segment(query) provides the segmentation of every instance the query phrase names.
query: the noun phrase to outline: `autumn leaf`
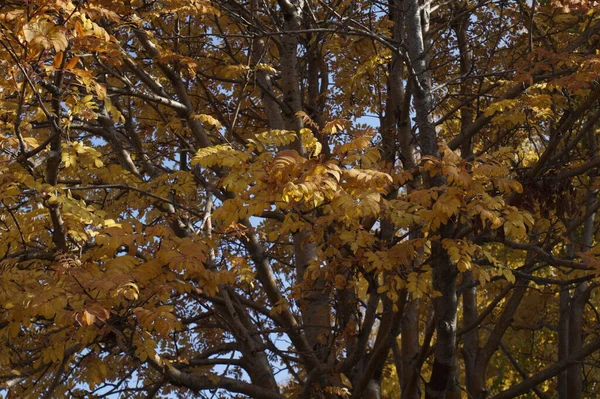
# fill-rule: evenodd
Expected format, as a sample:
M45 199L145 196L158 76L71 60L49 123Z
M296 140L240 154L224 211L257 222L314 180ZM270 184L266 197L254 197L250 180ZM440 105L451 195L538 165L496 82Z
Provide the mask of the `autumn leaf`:
M598 327L598 200L600 91L598 42L600 4L578 0L529 2L315 1L246 2L197 0L125 1L0 1L0 231L0 375L2 395L9 398L118 397L197 397L307 398L346 397L436 399L452 396L457 380L467 398L533 397L559 391L558 397L593 398L600 383Z
M65 50L68 46L68 41L66 37L64 28L57 26L55 26L50 22L46 20L38 20L38 22L33 22L28 24L23 27L24 36L26 41L34 46L41 47L47 50L52 48L57 52Z

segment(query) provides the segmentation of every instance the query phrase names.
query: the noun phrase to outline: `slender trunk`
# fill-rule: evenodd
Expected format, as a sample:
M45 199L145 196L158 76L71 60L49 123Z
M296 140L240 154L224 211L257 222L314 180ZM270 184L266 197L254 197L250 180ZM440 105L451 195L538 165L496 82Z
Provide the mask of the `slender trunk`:
M302 101L300 89L300 84L298 62L298 34L284 34L283 33L279 47L280 55L281 77L281 85L283 92L283 108L282 106L283 117L286 129L290 130L299 131L302 127L302 123L296 113L302 110ZM284 32L296 31L301 28L302 20L302 10L304 6L304 0L279 0L284 20L283 28ZM305 150L300 139L293 146L302 155Z
M584 339L583 332L585 306L591 295L591 288L588 283L583 283L576 287L571 303L570 310L569 338L568 336L569 353L576 352L582 348ZM567 397L570 399L581 399L583 394L583 369L580 362L574 364L567 369ZM587 218L584 224L582 243L582 251L587 251L593 247L595 212ZM588 192L586 200L586 210L593 206L597 198L597 190L592 190ZM595 135L590 134L588 141L589 148L592 156L596 156L597 152L597 144ZM593 180L598 173L594 172L589 174Z
M558 361L562 361L568 357L570 352L569 343L571 303L570 305L571 297L569 286L560 287L559 300L559 317L557 337L558 341L558 348L557 353L558 357ZM567 389L568 381L567 368L558 374L557 379L557 395L558 399L569 399ZM569 234L570 242L567 246L566 254L568 258L572 258L576 252L575 245L576 240L573 233Z
M591 295L591 288L588 283L583 283L576 287L571 303L570 312L569 337L569 353L576 352L582 348L584 339L583 331L585 306ZM583 394L583 368L580 362L574 364L567 369L567 394L569 399L581 399ZM593 247L595 223L595 213L592 213L585 221L583 229L581 251L584 252L589 250ZM586 141L590 154L590 158L596 157L598 152L598 145L595 133L589 133ZM586 211L592 207L597 199L598 190L591 190L587 193L586 200ZM592 181L597 177L597 171L593 170L588 175Z
M318 34L308 36L308 42L306 51L307 55L307 97L305 107L307 112L310 117L316 124L316 126L311 126L313 133L322 145L322 150L323 154L330 154L330 148L327 136L319 131L325 126L325 119L324 115L329 82L329 78L327 68L327 64L322 53L321 45Z
M373 353L362 361L363 375L356 375L354 380L358 381L354 397L371 398L375 399L381 397L381 378L387 357L391 349L397 346L396 340L401 328L401 319L396 308L404 308L407 293L404 291L399 293L401 305L394 303L387 297L383 297L384 316L381 321L374 347ZM397 54L393 54L388 67L387 93L384 112L381 122L381 129L384 170L392 171L396 165L398 151L399 131L399 123L404 100L403 72L404 68L403 61ZM401 16L401 1L393 0L389 4L389 17L394 23L392 30L393 37L397 40L401 38L403 22ZM381 240L387 248L392 247L397 227L390 219L383 219L381 223ZM394 199L397 195L397 188L388 195L386 199Z
M284 123L280 107L275 99L275 95L270 74L262 69L256 70L256 79L260 89L262 102L268 123L269 129L284 129ZM257 37L252 44L252 61L256 64L263 62L263 58L268 54L268 49L266 39L262 37ZM252 0L251 11L252 9L251 17L256 18L255 14L259 7L259 0Z
M432 243L433 288L441 294L434 301L437 340L434 352L434 361L430 380L427 385L426 398L436 399L445 397L449 382L452 377L452 369L455 355L457 302L456 289L456 280L457 272L456 267L450 259L438 240ZM428 18L429 12L427 3L422 5L418 0L409 0L407 4L406 23L408 42L408 52L414 74L413 79L414 87L414 101L417 125L419 129L418 141L424 155L439 156L437 137L431 112L432 108L431 84L427 67L423 33L424 27L428 26ZM440 227L441 238L449 237L453 235L454 228L450 223ZM438 175L431 178L428 182L430 186L442 186L445 182L442 176Z
M268 121L268 125L270 129L284 129L284 123L280 108L274 97L275 95L270 74L266 71L261 69L256 71L256 78L261 90L261 97L264 111ZM264 38L256 38L253 44L253 63L260 63L267 50L265 40Z
M401 363L402 367L401 372L401 387L403 391L403 399L417 399L421 396L417 384L409 385L412 375L416 372L415 367L415 363L419 348L419 300L414 299L409 301L406 305L404 313L402 317L401 326L401 348L402 358Z
M399 135L399 122L402 118L402 111L405 99L404 87L403 83L404 63L400 56L394 53L388 66L389 72L387 83L387 94L385 111L385 115L382 119L381 123L383 158L386 163L386 168L390 168L394 166L398 149ZM392 0L390 3L390 8L389 12L390 18L394 23L392 34L393 40L400 41L402 37L403 25L401 10L402 5L400 0Z
M458 14L463 13L463 17L454 19L453 29L456 34L459 52L460 72L463 79L461 83L461 94L460 101L466 101L474 89L467 78L471 71L472 65L472 54L468 44L467 36L470 14L464 12L465 3L454 11ZM479 349L479 334L477 329L473 329L464 334L462 352L465 370L465 382L468 395L475 397L476 393L482 390L477 382L485 379L485 369L478 369L476 360ZM463 325L470 325L476 321L478 316L477 307L477 286L473 284L474 280L472 272L468 271L463 274L463 283L466 287L463 292ZM461 135L466 135L467 130L473 122L473 112L469 106L465 105L460 109L461 123ZM469 137L461 146L461 155L465 160L472 155L472 141Z
M453 28L457 37L459 51L460 71L463 80L461 83L461 94L460 101L466 101L470 96L473 89L472 85L467 77L471 73L472 67L472 53L468 44L468 31L470 19L470 13L464 13L464 7L456 10L457 13L463 13L464 17L455 19ZM467 104L460 109L461 121L461 135L467 135L467 129L473 122L473 112L470 106ZM462 157L466 159L472 154L472 138L470 137L463 142L460 148Z
M52 133L54 137L50 143L50 155L47 159L45 182L53 186L57 185L58 181L59 167L61 162L62 140L63 133L60 126L61 120L61 113L60 98L62 94L63 72L60 70L55 72L54 81L54 85L57 89L57 93L52 93L52 97L51 106L54 114L51 119ZM59 205L46 203L46 206L50 214L53 228L52 237L54 244L59 251L68 252L67 235L61 209ZM33 91L36 88L32 87ZM64 66L64 59L62 62Z
M583 283L578 286L571 301L570 317L568 343L569 349L569 353L578 352L583 346L583 320L585 305L590 296L591 292L587 283ZM571 399L581 399L583 392L583 372L582 363L578 361L573 363L567 370L567 375L566 398Z
M329 295L326 295L325 279L318 278L314 281L305 281L305 274L312 261L316 260L317 256L315 243L310 241L310 236L306 231L293 235L296 270L298 283L306 283L304 296L300 302L300 307L302 311L302 318L305 329L307 341L321 361L325 361L326 355L326 351L330 338L330 326Z
M462 351L465 367L465 379L467 392L471 397L475 397L476 393L482 390L478 384L478 381L484 380L485 374L485 369L478 369L476 361L477 355L479 348L479 337L477 329L475 328L463 334L463 346ZM476 321L478 316L477 309L477 299L476 288L473 282L473 274L469 271L463 275L463 283L467 287L463 292L463 325L470 325Z
M414 84L413 94L417 125L419 130L418 141L424 155L439 156L437 137L433 117L431 112L433 108L432 103L431 84L429 74L427 67L422 28L423 23L420 10L424 7L419 0L407 0L405 20L406 35L408 43L408 54L411 62L412 70L412 74L411 79Z
M373 347L372 352L359 363L359 372L354 375L354 392L353 399L379 399L381 396L381 379L386 360L391 348L396 344L396 340L400 330L400 314L402 314L406 303L407 294L406 290L400 290L398 299L395 304L389 297L385 296L381 298L383 309L383 313ZM381 221L381 238L383 243L387 246L391 245L395 234L395 226L388 218ZM395 197L395 193L392 193L391 197Z
M569 350L569 316L570 312L569 305L570 294L568 288L565 287L560 290L559 309L558 340L558 361L565 360L568 356ZM567 370L563 370L557 377L557 391L558 399L569 399L567 392Z
M447 388L452 375L452 371L455 354L456 338L456 320L457 312L456 279L457 273L456 268L450 261L441 244L432 244L432 254L438 260L433 266L433 285L435 290L442 294L434 300L437 339L434 354L434 361L430 380L427 385L426 394L427 399L445 398ZM452 226L446 225L441 228L442 237L451 236Z
M454 356L451 368L451 373L448 379L448 383L446 393L444 397L446 399L461 399L461 394L462 390L458 380L458 377L460 373L459 368L457 356Z
M297 282L305 285L305 295L299 302L307 341L317 358L324 364L328 362L332 354L330 350L331 340L331 317L330 295L324 279L319 275L315 281L305 281L305 274L309 266L317 260L317 246L311 239L310 231L304 230L293 235L294 252ZM302 122L295 114L302 110L302 103L298 62L298 36L294 34L283 34L279 43L281 74L281 86L283 93L283 102L282 111L285 128L289 130L299 131L302 127ZM301 29L304 0L279 0L284 22L284 32L295 31ZM293 146L301 155L305 155L305 150L299 138Z

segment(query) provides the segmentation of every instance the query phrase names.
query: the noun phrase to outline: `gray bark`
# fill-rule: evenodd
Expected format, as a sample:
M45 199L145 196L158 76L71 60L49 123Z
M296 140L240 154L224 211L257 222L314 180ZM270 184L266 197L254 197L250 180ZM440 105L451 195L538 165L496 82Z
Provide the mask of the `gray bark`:
M485 375L485 370L478 369L476 360L479 347L479 336L477 328L474 328L463 335L463 346L462 351L465 367L466 388L468 393L473 396L482 389L477 382L482 379L478 375ZM463 291L463 325L470 325L476 321L478 316L477 309L476 285L469 286L473 281L473 277L471 272L466 272L463 276L463 284L469 287Z
M571 303L568 331L568 348L570 354L579 351L583 346L583 335L584 313L585 305L590 296L591 291L588 283L581 283L575 290ZM566 371L566 394L565 398L572 399L581 399L583 392L583 370L582 363L578 361L572 364Z
M592 287L587 282L579 285L576 288L571 301L570 311L568 343L569 352L575 352L579 350L583 347L584 338L583 331L585 306L591 295ZM566 372L566 391L568 399L581 399L583 395L583 368L581 363L577 362L570 366ZM583 233L581 243L581 251L587 251L593 247L594 231L595 213L592 213L585 221L583 228ZM589 133L586 141L590 152L590 158L597 156L597 139L594 133ZM586 200L586 210L592 209L597 198L597 190L591 190L587 193ZM594 170L588 174L592 180L598 173Z
M302 101L299 82L298 53L298 35L294 34L287 34L284 32L295 31L300 29L302 25L302 10L304 6L304 0L279 0L279 4L282 10L284 21L283 27L284 33L282 36L279 49L281 55L280 59L281 71L281 85L283 92L283 117L286 129L290 130L299 131L302 127L302 122L296 115L297 112L302 110ZM298 140L294 147L300 154L304 154L304 149L300 140Z
M433 242L432 246L433 288L442 294L434 300L437 340L434 352L434 360L431 377L426 388L426 398L431 399L444 398L451 378L455 354L456 338L456 322L457 310L456 281L457 271L439 242ZM414 86L414 103L416 114L416 120L419 131L418 138L418 143L424 155L439 156L437 136L431 111L433 102L430 78L427 66L423 31L428 25L429 8L428 3L423 4L416 0L408 0L406 10L406 24L408 43L408 54L412 68L411 75ZM448 224L440 227L441 238L453 236L453 225ZM427 183L431 186L439 186L444 184L444 178L438 175L431 178Z
M559 307L558 341L558 361L565 360L568 356L569 350L569 312L570 314L569 303L570 295L569 290L565 287L563 287L560 292ZM568 399L569 397L567 393L567 371L565 370L558 375L557 380L557 393L559 399Z
M406 305L401 324L401 351L402 355L401 384L403 398L408 399L417 399L421 396L417 384L409 385L412 375L417 372L415 363L419 348L419 301L415 299L409 301Z

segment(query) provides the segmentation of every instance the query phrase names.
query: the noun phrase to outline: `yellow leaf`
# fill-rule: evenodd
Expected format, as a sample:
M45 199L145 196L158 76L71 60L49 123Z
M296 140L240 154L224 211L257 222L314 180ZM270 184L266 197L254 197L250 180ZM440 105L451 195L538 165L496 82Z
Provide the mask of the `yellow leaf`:
M208 125L212 127L221 128L222 128L222 124L215 118L209 115L205 114L201 114L197 115L193 115L191 118L195 120L199 120L199 121Z
M502 271L502 273L508 282L513 283L517 282L516 281L515 277L511 270L507 268L503 268Z
M348 377L343 373L341 373L340 376L341 381L344 386L350 389L352 389L352 384Z
M277 70L272 66L268 64L263 63L259 63L256 65L256 69L265 71L271 74L276 74L277 72Z
M73 154L68 152L64 152L61 154L62 160L62 162L64 162L66 168L76 165L77 161L77 157L76 154Z
M344 276L338 274L338 275L335 276L334 281L335 288L340 290L345 288L347 284L347 280L346 279Z
M126 299L130 301L137 300L139 295L139 289L137 285L133 283L127 283L116 292L120 294Z
M323 133L330 134L334 134L338 132L339 131L344 130L349 121L345 119L339 119L326 123L322 130Z
M88 310L85 310L81 318L81 322L85 325L91 325L93 324L95 320L95 316L87 311Z
M104 226L105 228L116 227L121 227L121 225L120 223L116 223L114 219L108 219L104 220Z
M383 285L379 287L378 286L377 293L380 294L387 292L389 289L390 288L386 285Z
M62 51L59 51L54 57L53 63L53 67L57 69L61 66L64 54Z
M159 317L154 322L154 327L157 332L163 337L167 337L171 329L171 328L168 322L164 319Z
M487 116L491 116L498 112L503 112L515 106L518 102L518 100L508 99L504 100L503 100L495 102L489 105L484 111L484 115Z
M457 262L457 268L460 272L464 272L470 269L471 268L471 264L469 260L463 259L461 259L461 260Z
M66 63L65 68L65 69L70 70L74 68L77 64L79 62L79 58L78 56L74 56Z

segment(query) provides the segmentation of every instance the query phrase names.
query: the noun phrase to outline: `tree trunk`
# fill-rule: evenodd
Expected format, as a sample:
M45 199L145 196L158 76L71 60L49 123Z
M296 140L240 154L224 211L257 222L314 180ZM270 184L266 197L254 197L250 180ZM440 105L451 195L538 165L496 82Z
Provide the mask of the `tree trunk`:
M483 379L485 375L485 370L481 370L477 368L476 360L479 347L479 337L477 327L463 334L463 347L462 351L465 367L465 379L467 392L471 397L475 397L478 392L482 391L482 387L477 383ZM473 282L472 272L468 271L463 276L463 283L466 287L463 292L463 326L470 325L477 319L477 307L476 288Z
M296 113L302 110L302 99L300 89L300 84L298 62L298 35L294 34L282 34L279 50L281 55L280 59L281 73L281 85L283 93L283 105L282 107L283 117L286 129L298 132L302 127L302 122ZM295 31L299 30L302 25L302 10L304 6L304 0L280 0L279 3L282 10L284 21L283 28L284 32ZM293 147L301 154L305 152L301 141L299 138Z
M414 373L416 372L415 367L416 356L418 355L419 343L419 300L415 299L409 301L406 305L401 324L401 351L402 355L401 386L404 399L418 399L420 396L418 385L414 384L409 387L409 383Z
M457 310L456 281L457 272L456 267L450 260L440 241L432 242L431 256L433 271L433 288L442 295L434 299L435 319L437 340L434 352L434 359L431 378L427 385L426 394L426 399L444 399L449 381L452 377L452 367L455 355L456 335L456 314ZM414 74L412 78L414 85L414 103L416 114L416 120L419 131L418 141L424 155L439 156L438 143L432 115L432 103L431 84L426 62L424 32L428 26L429 8L428 3L422 4L417 0L408 0L406 10L406 36L408 40L408 53ZM440 227L440 238L453 237L454 228L450 223ZM438 175L431 178L427 183L433 187L445 184L443 176Z
M576 287L571 301L570 310L568 343L569 353L580 350L583 346L584 337L583 334L584 314L585 306L591 295L591 288L588 283L583 283ZM566 378L567 380L566 391L568 399L581 399L583 392L583 369L581 363L578 362L569 367L566 371ZM592 248L593 242L595 214L591 214L585 222L582 240L582 251L587 251ZM594 203L597 197L597 191L593 190L588 193L586 201L586 210L590 208ZM595 155L596 151L595 138L590 141L591 152Z
M558 341L558 360L560 361L566 359L569 353L569 319L570 313L569 304L570 294L567 287L563 287L560 292L559 307ZM557 376L557 391L558 399L569 399L567 392L567 371L565 370Z
M591 295L591 288L588 283L583 283L576 287L571 303L570 310L568 345L569 349L569 353L578 351L583 347L584 335L583 336L584 314L585 306ZM566 372L567 378L567 397L570 399L581 399L583 394L583 368L581 363L577 362L568 368ZM584 222L583 232L581 242L581 251L584 252L592 249L594 238L594 231L595 213L592 213ZM597 156L598 150L596 134L590 132L587 137L586 143L589 149L590 154L590 158ZM594 204L597 199L598 190L591 190L587 193L586 200L586 213ZM593 170L588 174L592 182L597 175L597 171Z
M456 279L457 273L456 268L451 262L440 243L432 244L432 256L436 259L440 259L433 266L433 285L435 290L442 294L434 300L435 318L437 338L434 354L434 361L430 380L427 385L426 394L426 399L438 399L445 398L447 388L452 376L453 363L455 355L456 337L456 318L457 312ZM452 226L446 225L441 228L442 237L451 236Z
M579 351L583 346L583 318L585 305L590 296L591 292L587 283L582 283L576 288L572 299L570 308L568 345L569 353ZM583 370L581 362L576 362L567 369L566 376L567 381L566 388L566 394L565 398L572 399L581 399L583 391Z

